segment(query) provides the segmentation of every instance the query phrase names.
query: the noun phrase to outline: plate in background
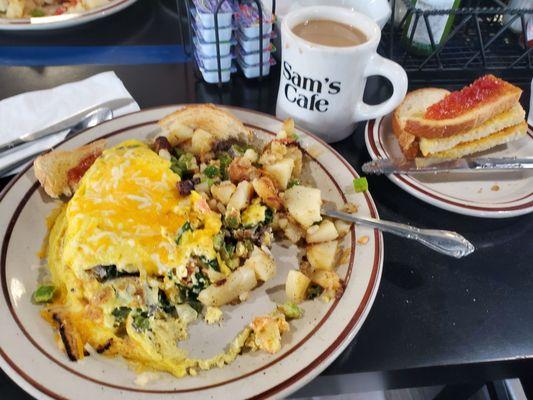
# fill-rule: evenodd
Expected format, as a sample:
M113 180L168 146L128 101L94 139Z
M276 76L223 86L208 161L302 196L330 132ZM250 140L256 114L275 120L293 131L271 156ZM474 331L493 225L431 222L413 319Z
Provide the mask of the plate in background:
M138 0L110 0L109 4L80 13L66 13L61 15L41 17L14 19L0 18L0 30L46 30L66 28L83 24L88 22L106 17L122 10Z

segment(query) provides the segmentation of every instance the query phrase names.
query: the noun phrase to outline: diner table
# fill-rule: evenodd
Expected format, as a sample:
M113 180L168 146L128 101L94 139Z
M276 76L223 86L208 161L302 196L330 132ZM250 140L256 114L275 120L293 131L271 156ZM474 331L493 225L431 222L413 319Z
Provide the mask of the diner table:
M470 387L489 381L533 375L533 215L501 219L488 219L465 216L446 211L421 201L397 187L386 176L368 176L369 189L376 203L381 218L427 228L447 229L459 232L475 245L476 252L463 259L450 258L432 251L412 241L384 234L384 269L378 293L367 320L351 344L322 374L299 393L321 395L336 394L345 390L331 383L342 376L351 391L366 391L432 385L466 384ZM248 80L236 73L231 83L220 88L203 82L184 47L178 28L175 0L140 0L122 12L82 26L63 30L0 33L0 99L33 90L48 88L64 83L82 79L103 71L114 70L142 109L164 105L207 102L248 108L274 115L279 78L279 65L273 68L269 76L261 80ZM359 123L353 135L332 145L361 174L361 165L369 159L364 140L365 123ZM453 89L462 86L473 77L466 74L454 76L411 74L410 89L422 86L443 86ZM376 103L390 95L389 83L371 77L364 96L368 102ZM30 398L1 371L0 376L0 398L7 400ZM503 76L524 89L522 101L527 111L529 103L531 72L509 72ZM0 188L5 188L10 177L0 179Z

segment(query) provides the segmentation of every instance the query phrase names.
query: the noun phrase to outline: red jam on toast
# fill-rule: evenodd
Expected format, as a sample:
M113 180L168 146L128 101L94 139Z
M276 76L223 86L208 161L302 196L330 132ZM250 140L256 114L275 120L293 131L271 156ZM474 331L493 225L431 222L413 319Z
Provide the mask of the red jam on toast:
M492 99L504 94L510 85L510 84L492 75L487 75L478 79L471 84L458 91L453 92L440 101L434 104L427 109L425 113L425 118L435 120L441 120L455 118Z

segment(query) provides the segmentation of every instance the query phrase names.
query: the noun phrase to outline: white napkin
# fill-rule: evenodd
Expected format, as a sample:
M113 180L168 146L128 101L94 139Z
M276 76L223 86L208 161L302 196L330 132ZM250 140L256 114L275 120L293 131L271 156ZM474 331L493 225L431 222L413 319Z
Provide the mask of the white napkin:
M29 92L14 96L0 101L0 143L5 143L28 133L37 131L60 121L80 111L114 99L133 98L113 71L109 71L95 75L84 80L65 84L51 89ZM64 139L68 131L38 140L30 145L0 156L0 168L22 159L39 151L43 151L55 145ZM140 110L135 101L121 108L113 110L114 117Z

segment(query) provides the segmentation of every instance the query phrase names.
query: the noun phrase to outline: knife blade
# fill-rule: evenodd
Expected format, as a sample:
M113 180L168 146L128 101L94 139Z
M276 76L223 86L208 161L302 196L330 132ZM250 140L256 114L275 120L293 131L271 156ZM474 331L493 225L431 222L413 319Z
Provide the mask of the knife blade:
M7 151L24 144L49 136L67 129L73 126L82 118L89 113L99 108L104 107L111 109L112 111L130 104L135 101L131 98L121 98L108 101L107 102L86 108L64 119L41 130L23 135L21 137L0 145L0 154Z
M429 173L452 172L493 171L512 171L528 169L533 169L533 157L504 157L500 158L496 157L464 157L466 158L454 159L430 158L417 158L413 160L397 159L379 159L365 163L362 168L365 173L372 174L406 174Z

